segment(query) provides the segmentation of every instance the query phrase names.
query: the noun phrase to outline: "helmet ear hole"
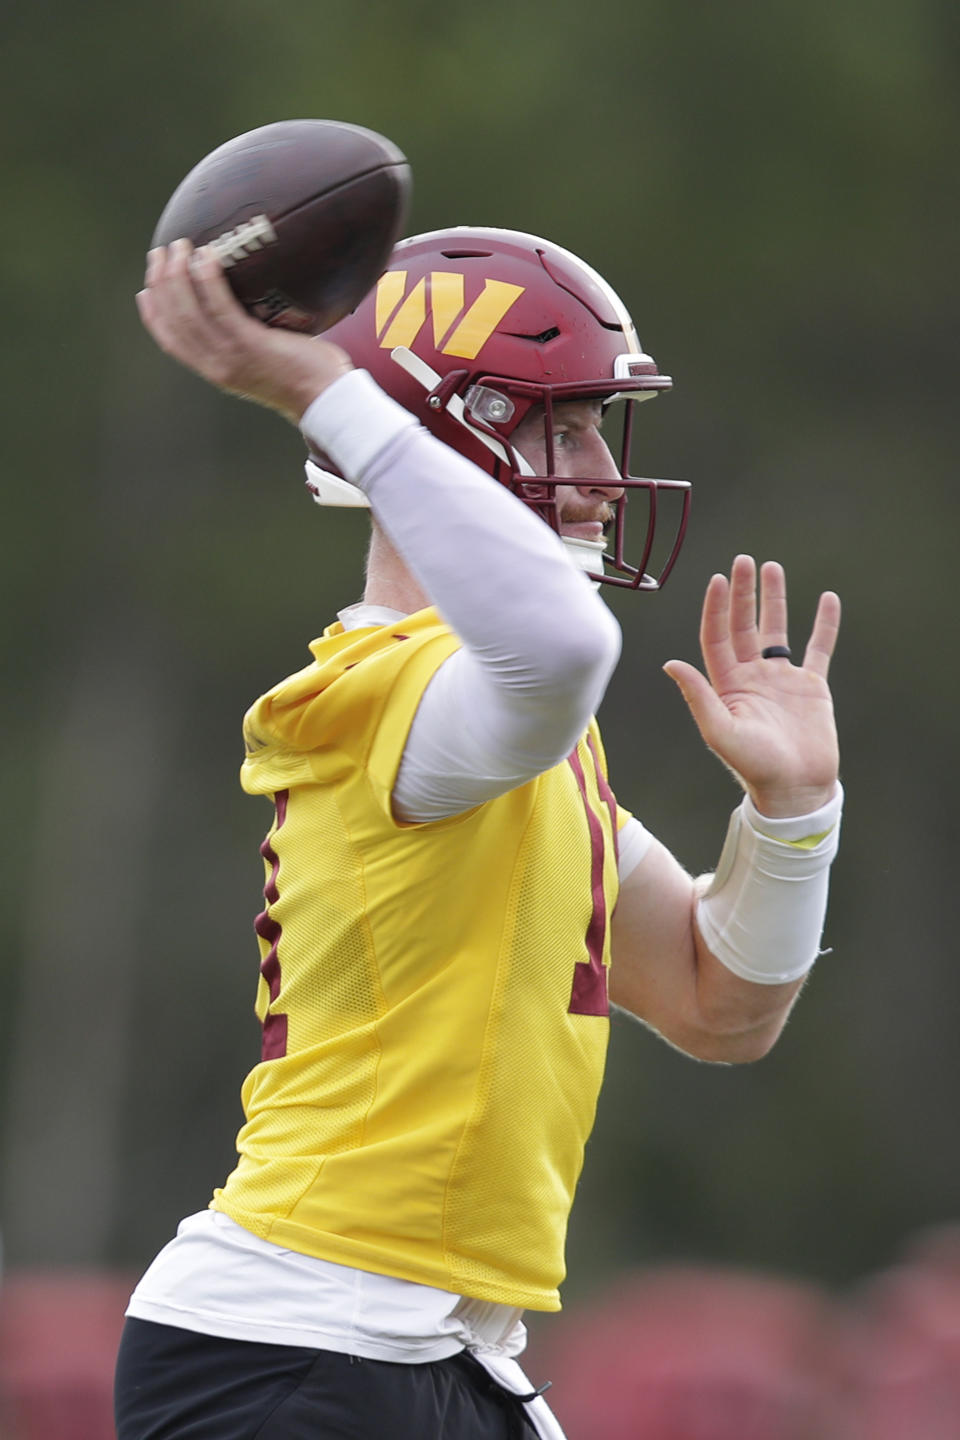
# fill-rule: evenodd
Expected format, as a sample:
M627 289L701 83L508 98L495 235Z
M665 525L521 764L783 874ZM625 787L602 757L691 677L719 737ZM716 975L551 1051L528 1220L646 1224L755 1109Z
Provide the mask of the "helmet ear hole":
M535 481L523 481L515 484L514 488L519 497L529 502L540 503L551 499L551 487L543 482Z

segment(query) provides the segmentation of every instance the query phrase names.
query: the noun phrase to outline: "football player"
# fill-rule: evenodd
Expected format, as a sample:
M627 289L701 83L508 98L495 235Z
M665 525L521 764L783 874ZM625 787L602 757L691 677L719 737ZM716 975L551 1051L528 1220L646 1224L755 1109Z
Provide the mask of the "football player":
M373 524L364 595L310 644L310 663L259 698L246 715L242 786L272 804L259 939L262 1054L244 1084L238 1165L205 1211L187 1219L141 1280L131 1301L117 1374L119 1440L199 1435L215 1440L301 1440L318 1435L474 1439L561 1432L519 1366L525 1309L557 1310L566 1225L602 1078L610 1003L623 1007L682 1050L710 1062L749 1062L770 1049L818 952L840 815L837 745L827 674L840 616L837 596L823 594L802 661L789 656L784 571L742 555L707 587L700 633L705 673L678 659L667 664L704 738L744 787L714 874L695 880L614 796L594 715L619 655L620 634L601 587L656 590L675 560L685 522L684 486L630 476L630 415L671 382L642 349L624 305L595 271L561 248L527 234L460 227L403 241L373 294L322 339L264 327L236 304L215 256L181 241L150 256L139 312L161 348L218 386L271 406L300 427L309 448L308 485L320 504L369 505ZM681 510L676 532L653 550L658 494L673 487ZM603 438L607 412L628 412L616 457Z

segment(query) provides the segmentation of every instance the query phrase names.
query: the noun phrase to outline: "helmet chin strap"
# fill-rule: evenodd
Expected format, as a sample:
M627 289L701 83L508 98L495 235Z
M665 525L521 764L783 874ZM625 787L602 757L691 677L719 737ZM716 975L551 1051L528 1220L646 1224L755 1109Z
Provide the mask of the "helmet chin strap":
M603 559L606 549L606 540L590 540L573 536L561 536L563 544L575 567L585 573L591 580L595 589L599 588L598 574L602 573Z
M315 503L327 507L352 508L369 508L369 501L359 487L324 469L309 457L305 463L306 485Z

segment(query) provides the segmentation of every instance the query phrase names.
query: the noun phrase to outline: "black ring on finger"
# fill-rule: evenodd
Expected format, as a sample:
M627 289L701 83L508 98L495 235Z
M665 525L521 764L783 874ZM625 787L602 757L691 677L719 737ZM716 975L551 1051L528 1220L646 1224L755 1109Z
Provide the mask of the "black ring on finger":
M792 659L792 653L789 647L785 645L770 645L762 649L761 654L763 659L780 658Z

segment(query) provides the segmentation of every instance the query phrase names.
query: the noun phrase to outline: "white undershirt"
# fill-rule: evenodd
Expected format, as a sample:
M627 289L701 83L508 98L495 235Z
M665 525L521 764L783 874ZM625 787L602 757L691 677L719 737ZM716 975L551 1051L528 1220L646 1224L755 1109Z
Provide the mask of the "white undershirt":
M461 1297L435 1288L345 1266L280 1247L251 1234L220 1211L207 1210L182 1220L175 1238L160 1253L137 1286L127 1314L223 1337L325 1349L390 1361L427 1362L450 1356L468 1346L512 1357L523 1351L526 1335L519 1309Z

